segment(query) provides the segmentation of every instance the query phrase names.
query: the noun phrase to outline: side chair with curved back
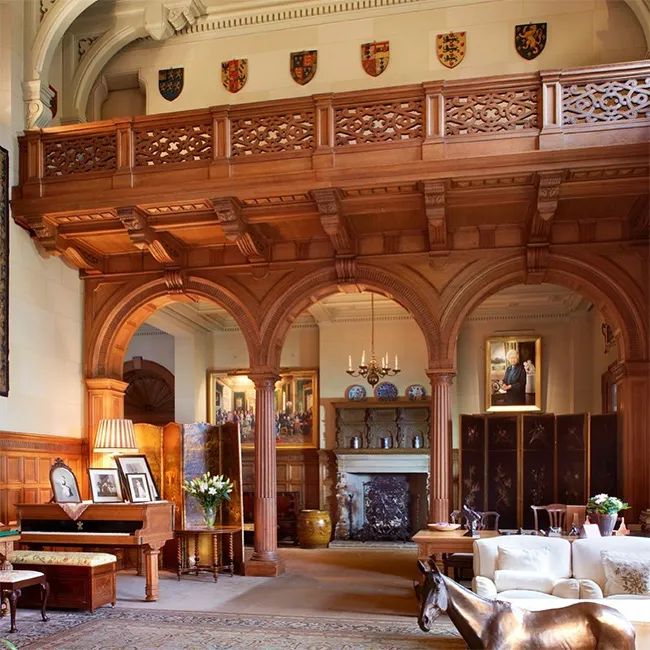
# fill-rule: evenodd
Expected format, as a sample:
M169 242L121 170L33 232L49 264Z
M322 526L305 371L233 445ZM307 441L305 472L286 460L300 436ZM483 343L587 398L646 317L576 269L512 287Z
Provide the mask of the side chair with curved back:
M548 515L550 527L565 529L565 524L567 508L566 504L558 504L556 503L543 506L538 506L532 505L530 506L533 511L534 519L534 527L536 531L540 531L539 524L538 513L541 511L545 511Z

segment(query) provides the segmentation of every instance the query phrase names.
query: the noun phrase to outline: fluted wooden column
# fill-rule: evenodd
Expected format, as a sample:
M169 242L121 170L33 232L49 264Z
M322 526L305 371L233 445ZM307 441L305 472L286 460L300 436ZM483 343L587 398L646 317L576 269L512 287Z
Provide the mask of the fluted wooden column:
M445 370L431 370L427 372L431 382L430 459L430 491L429 522L447 521L451 510L451 417L450 388L455 374L446 368Z
M277 495L274 387L279 377L275 373L268 372L250 372L249 376L255 384L256 392L256 413L254 458L255 464L254 529L254 551L250 559L245 565L245 575L276 576L284 572L284 567L277 556Z

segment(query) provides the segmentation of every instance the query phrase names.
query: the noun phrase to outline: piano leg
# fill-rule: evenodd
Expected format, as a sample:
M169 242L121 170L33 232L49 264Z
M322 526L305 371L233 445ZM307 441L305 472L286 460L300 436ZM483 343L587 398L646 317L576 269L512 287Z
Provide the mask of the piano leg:
M145 578L146 582L145 591L145 601L157 601L159 596L159 585L158 562L160 551L160 547L154 548L146 544L144 553L145 559Z

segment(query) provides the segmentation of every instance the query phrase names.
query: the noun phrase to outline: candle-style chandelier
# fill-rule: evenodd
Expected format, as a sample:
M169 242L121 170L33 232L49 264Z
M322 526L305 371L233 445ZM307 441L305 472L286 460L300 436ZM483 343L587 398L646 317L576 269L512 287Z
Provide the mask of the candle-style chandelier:
M355 371L352 367L352 358L349 354L349 359L348 368L346 372L353 377L363 377L372 387L383 377L396 375L401 371L398 366L398 358L396 353L394 368L390 367L388 361L388 353L382 357L380 365L377 363L374 346L374 294L371 292L371 340L370 361L366 365L365 350L363 350L360 364Z

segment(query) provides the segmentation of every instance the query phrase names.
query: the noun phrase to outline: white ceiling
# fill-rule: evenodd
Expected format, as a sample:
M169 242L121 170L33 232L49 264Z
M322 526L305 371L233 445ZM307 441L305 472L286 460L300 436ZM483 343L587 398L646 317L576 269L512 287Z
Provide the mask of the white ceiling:
M479 319L508 316L534 318L553 315L559 317L578 311L586 311L592 306L589 302L573 291L556 285L540 284L512 287L501 291L485 300L468 318ZM193 304L177 303L168 306L151 316L146 323L169 334L179 334L193 332L215 332L237 329L235 321L225 309L203 300ZM355 294L343 293L334 294L312 305L296 319L294 325L305 326L327 323L369 321L371 312L369 292ZM410 318L409 312L396 302L375 293L375 320L397 320ZM147 331L140 328L139 333Z

